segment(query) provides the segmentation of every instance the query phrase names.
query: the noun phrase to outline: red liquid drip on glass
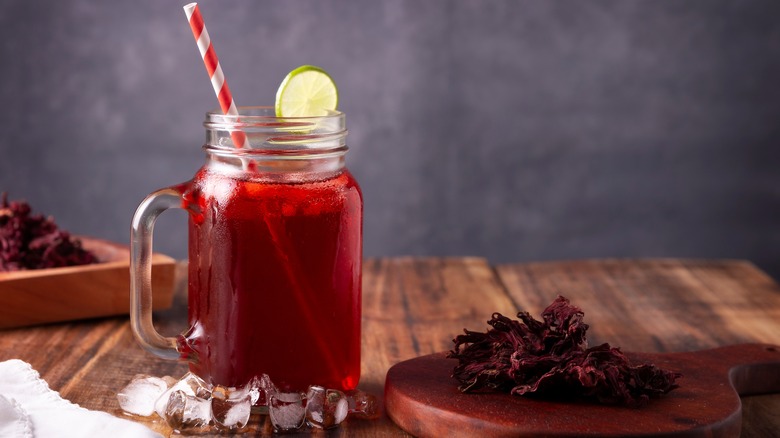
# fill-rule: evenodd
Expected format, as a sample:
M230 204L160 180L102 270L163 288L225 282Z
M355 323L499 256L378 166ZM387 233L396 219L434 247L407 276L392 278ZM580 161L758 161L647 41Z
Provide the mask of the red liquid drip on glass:
M189 321L193 329L187 336L188 346L197 358L189 369L212 383L233 386L244 384L254 376L265 372L281 388L301 390L312 384L346 390L357 386L360 372L361 266L362 199L359 187L350 173L345 170L326 180L288 183L236 179L204 169L197 174L185 196L190 215L189 228Z

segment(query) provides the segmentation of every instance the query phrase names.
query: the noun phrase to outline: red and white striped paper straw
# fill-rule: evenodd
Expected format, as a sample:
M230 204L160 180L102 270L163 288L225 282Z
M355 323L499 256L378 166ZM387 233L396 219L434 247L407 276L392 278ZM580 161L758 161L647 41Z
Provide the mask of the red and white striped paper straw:
M213 89L216 95L223 113L223 114L236 116L239 114L236 105L229 88L204 22L197 3L190 3L183 7L206 69L211 81ZM231 136L236 147L241 148L249 145L246 136L243 131L232 131Z
M224 114L238 116L238 111L207 31L197 3L191 3L183 7L192 31L222 110ZM264 219L279 251L284 255L284 249L293 250L292 245L286 241L284 233L279 231L282 227L274 225L268 215ZM313 312L309 307L303 292L295 286L293 292L300 307L304 314L303 320L310 324L314 324ZM328 345L322 337L316 336L316 341L325 358L326 366L336 369L335 360L333 354ZM231 131L231 136L236 147L241 148L250 145L243 131ZM297 278L302 278L300 269L295 269L288 262L285 267L291 280L294 285ZM256 169L254 163L244 161L244 168L251 171ZM313 326L310 333L317 333ZM299 262L294 266L301 266Z

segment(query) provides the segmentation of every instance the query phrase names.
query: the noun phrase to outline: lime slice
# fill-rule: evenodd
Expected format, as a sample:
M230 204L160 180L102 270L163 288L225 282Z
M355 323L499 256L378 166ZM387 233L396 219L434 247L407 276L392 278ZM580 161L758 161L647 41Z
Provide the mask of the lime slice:
M277 117L298 117L321 116L326 115L329 110L335 110L338 102L338 93L336 85L330 76L321 68L309 65L305 65L295 69L288 74L280 86L276 95L275 110Z

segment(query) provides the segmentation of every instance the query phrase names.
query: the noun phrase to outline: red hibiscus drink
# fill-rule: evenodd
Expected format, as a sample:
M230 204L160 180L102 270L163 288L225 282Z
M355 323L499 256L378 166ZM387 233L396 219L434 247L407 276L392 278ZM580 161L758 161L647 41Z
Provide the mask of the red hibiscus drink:
M320 175L306 175L302 181L280 181L257 173L243 172L231 177L207 165L199 172L185 198L202 208L191 209L189 241L189 318L191 326L199 328L189 341L200 362L191 364L191 370L205 379L231 386L243 384L259 373L266 373L279 385L303 389L313 382L326 387L350 389L356 386L359 377L360 317L361 200L358 185L347 169Z
M160 356L188 359L191 371L213 384L239 386L264 373L281 389L304 390L309 384L344 390L356 388L360 372L361 276L362 241L362 197L359 186L345 166L345 115L335 111L319 117L277 118L271 108L242 108L238 116L209 113L204 124L207 131L206 162L190 182L155 192L140 206L134 221L134 251L144 253L155 216L170 207L185 208L189 217L188 313L190 329L177 339L162 337L145 326L143 315L134 318L133 326L143 346ZM239 129L247 137L244 147L235 147L232 140ZM143 301L143 283L136 286Z

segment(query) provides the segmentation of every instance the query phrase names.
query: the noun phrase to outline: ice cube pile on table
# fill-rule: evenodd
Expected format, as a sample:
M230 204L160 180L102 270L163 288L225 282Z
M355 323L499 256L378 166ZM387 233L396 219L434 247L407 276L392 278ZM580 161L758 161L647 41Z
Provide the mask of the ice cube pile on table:
M270 419L275 432L301 431L308 428L329 429L337 427L349 416L364 418L375 418L378 414L377 398L371 394L358 390L344 392L319 386L310 386L306 392L284 392L279 390L267 375L256 377L243 387L231 388L209 384L194 374L188 372L178 381L168 376L162 378L145 375L136 375L116 396L124 413L143 417L160 416L173 430L200 433L214 431L239 431L247 427L255 414L258 421L264 421L266 414Z

